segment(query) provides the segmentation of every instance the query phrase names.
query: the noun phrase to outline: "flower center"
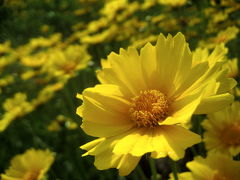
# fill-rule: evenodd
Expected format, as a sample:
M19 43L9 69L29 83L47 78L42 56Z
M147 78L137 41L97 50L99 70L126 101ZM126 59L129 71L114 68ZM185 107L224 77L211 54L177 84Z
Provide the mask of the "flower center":
M37 170L33 170L29 172L24 176L24 179L29 180L38 180L38 179L40 172Z
M224 143L225 144L231 146L235 146L240 145L240 124L233 124L228 126L222 131L221 138Z
M146 90L140 92L140 95L133 98L131 98L132 106L129 110L131 120L135 122L136 123L138 127L153 127L158 126L158 123L164 120L169 114L169 102L164 94L157 90Z
M216 174L215 174L212 180L226 180L228 179L218 173Z

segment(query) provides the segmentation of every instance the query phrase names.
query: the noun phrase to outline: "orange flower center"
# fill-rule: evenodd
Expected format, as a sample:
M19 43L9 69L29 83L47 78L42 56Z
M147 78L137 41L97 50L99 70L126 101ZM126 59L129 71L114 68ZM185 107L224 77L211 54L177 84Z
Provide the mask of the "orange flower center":
M131 99L132 105L133 106L129 109L130 115L131 120L135 122L136 123L138 127L153 127L158 126L158 123L164 120L169 114L169 102L164 94L157 90L144 90L146 91L141 91L139 96L137 96Z
M37 170L33 170L29 172L24 176L24 180L38 180L39 175L39 171Z
M225 128L224 129L221 134L221 138L224 143L225 144L231 146L235 146L240 145L240 124L234 124L230 125Z
M227 180L227 178L226 178L218 173L219 174L215 174L212 180Z

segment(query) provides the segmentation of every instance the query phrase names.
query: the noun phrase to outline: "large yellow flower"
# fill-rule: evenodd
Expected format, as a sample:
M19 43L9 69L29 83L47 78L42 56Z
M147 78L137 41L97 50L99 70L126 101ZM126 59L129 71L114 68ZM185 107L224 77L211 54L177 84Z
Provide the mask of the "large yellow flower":
M119 169L121 175L127 175L133 170L142 156L149 152L153 158L159 158L167 156L175 160L183 157L185 149L200 141L200 136L178 125L188 121L201 102L204 94L206 96L205 90L207 86L212 86L219 83L216 79L223 62L216 62L213 66L209 66L208 62L203 62L192 67L192 55L183 35L179 32L174 38L170 35L166 38L161 34L158 39L156 46L153 46L149 43L142 48L140 54L135 48L130 48L126 51L121 48L120 55L113 53L109 55L107 61L103 61L103 69L97 73L99 79L102 84L94 87L85 89L82 95L77 96L83 100L83 105L77 109L77 114L83 117L82 129L88 134L100 138L80 147L88 151L85 155L95 155L95 166L99 169L106 169L112 167ZM228 96L218 99L212 98L207 101L217 104L228 104L233 100L229 93Z
M213 113L208 115L208 119L206 119L203 123L203 125L206 131L205 130L204 137L204 142L205 140L207 150L213 151L217 151L235 156L236 155L240 152L240 103L235 101L232 105L221 111Z
M50 167L54 160L54 154L48 150L41 150L29 149L23 154L15 156L11 161L10 166L10 168L5 171L5 174L2 174L1 177L2 180L42 180Z
M216 153L218 154L211 154L205 159L201 157L195 157L193 161L187 163L187 167L192 171L190 172L186 172L179 174L178 179L181 180L239 180L240 178L240 173L239 175L240 169L240 163L239 161L235 161L231 158L226 155ZM174 179L172 174L170 175L170 179L172 180Z

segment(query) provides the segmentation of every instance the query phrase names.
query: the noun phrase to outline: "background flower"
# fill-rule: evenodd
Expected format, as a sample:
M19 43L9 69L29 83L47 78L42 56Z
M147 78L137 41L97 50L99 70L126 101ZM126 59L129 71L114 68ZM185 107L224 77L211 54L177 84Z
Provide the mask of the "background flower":
M15 156L11 161L10 163L10 167L6 170L4 174L1 175L2 180L43 180L48 170L52 164L54 160L54 154L48 150L42 150L28 149L24 154Z
M239 102L234 102L231 106L218 112L213 113L208 115L208 118L203 122L203 126L206 131L205 131L204 135L204 139L203 139L206 144L206 146L207 150L215 152L220 152L234 156L240 153L240 106Z

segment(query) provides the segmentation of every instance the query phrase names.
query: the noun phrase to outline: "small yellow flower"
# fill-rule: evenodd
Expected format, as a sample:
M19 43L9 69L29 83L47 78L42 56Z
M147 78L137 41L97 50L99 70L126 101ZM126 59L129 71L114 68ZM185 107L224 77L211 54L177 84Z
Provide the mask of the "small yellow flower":
M207 158L205 159L201 157L195 157L193 161L187 163L187 167L192 171L190 172L179 173L178 178L180 180L239 180L240 178L240 173L239 175L240 169L240 162L232 160L232 158L223 154L217 154L209 154ZM172 180L174 180L173 176L171 173L170 178Z
M3 53L8 53L12 50L11 47L11 43L8 41L5 42L1 44L0 45L0 55L5 54Z
M50 84L46 86L41 90L36 98L32 100L32 104L36 107L42 104L43 104L53 97L57 91L61 90L64 86L64 83L62 82L58 82L54 84Z
M232 155L234 156L240 153L240 103L238 102L234 102L231 106L223 110L208 115L208 118L203 122L203 126L206 130L204 134L204 141L206 145L207 150L212 151L217 151Z
M106 61L102 61L103 69L97 72L98 78L102 84L84 90L82 95L77 96L83 100L83 105L77 109L77 114L83 118L82 129L88 134L99 138L80 147L88 151L85 155L91 155L95 156L95 166L99 169L107 169L112 167L119 169L121 175L127 175L133 170L143 155L149 152L152 158L161 158L168 155L172 159L177 160L183 157L185 149L200 141L200 137L179 125L182 123L188 122L193 114L204 98L208 97L205 88L209 86L214 86L222 83L215 78L226 79L225 76L217 77L223 63L220 61L215 63L210 66L208 62L202 62L192 67L192 55L183 35L179 32L174 38L170 35L166 38L161 34L158 38L156 45L147 44L141 49L139 54L135 48L130 48L126 51L120 48L120 54L111 53L108 57ZM226 94L220 98L214 96L205 103L207 108L202 107L201 112L215 110L210 104L216 106L224 104L225 106L232 102L232 95ZM208 96L215 95L213 91Z
M78 124L77 123L73 121L74 120L70 118L63 115L58 115L55 120L54 120L48 125L47 129L50 131L60 131L63 126L63 125L69 130L73 130L77 128L78 128Z
M1 175L1 179L4 180L43 180L45 176L45 175L54 161L54 153L53 153L48 150L42 150L28 149L24 154L18 155L13 158L10 163L10 167L6 170L4 174Z
M156 42L158 36L152 35L150 36L148 36L148 37L137 40L133 40L133 42L131 46L135 48L137 48L141 47L148 42Z
M5 130L12 121L18 117L20 117L32 111L33 111L34 107L31 103L27 101L27 95L23 93L16 93L13 98L10 98L6 100L3 104L3 108L5 111L5 113L3 115L1 120L0 121L0 132Z
M181 6L185 4L186 4L187 0L158 0L159 3L166 5L177 6Z
M8 86L8 85L13 83L14 81L14 77L12 75L8 75L2 78L0 78L0 87L3 87Z
M108 41L112 39L118 31L118 29L117 25L113 24L115 25L113 25L107 29L106 29L99 33L92 35L87 35L82 37L81 40L82 43L91 44L95 44L100 43L104 41Z
M237 37L237 35L239 31L238 27L232 26L224 30L220 31L217 35L218 36L213 37L208 39L207 42L203 41L201 41L199 42L199 46L204 47L210 48L214 48L217 45L221 43L224 43L225 44L231 40Z
M101 11L101 14L107 17L107 19L111 20L119 13L117 12L128 7L128 0L113 0L111 1L110 1L104 4L104 6Z
M42 71L48 73L50 77L55 77L59 79L67 79L71 77L75 76L77 71L85 68L90 60L90 56L87 51L87 47L86 46L74 45L70 45L72 46L68 46L65 50L59 48L53 49L49 52L47 57L47 61L43 67L42 66Z
M238 65L238 60L239 59L235 58L231 60L227 60L229 61L224 65L224 68L228 70L228 77L232 78L236 78L239 74Z
M43 24L40 28L41 32L45 33L49 31L50 28L49 25L45 24L44 26Z

